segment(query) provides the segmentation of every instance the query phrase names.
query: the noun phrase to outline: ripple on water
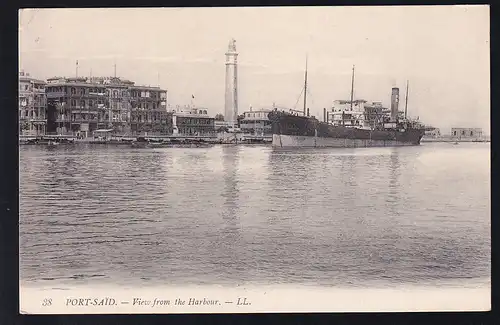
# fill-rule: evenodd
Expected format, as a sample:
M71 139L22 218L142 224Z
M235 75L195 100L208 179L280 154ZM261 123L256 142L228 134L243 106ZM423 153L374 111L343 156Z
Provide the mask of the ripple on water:
M489 146L479 144L450 147L436 144L409 148L339 149L274 151L267 147L218 146L206 149L134 150L127 148L59 148L51 150L36 147L20 149L20 199L21 277L24 281L76 282L151 283L184 284L299 283L360 286L364 283L421 283L434 285L448 281L484 279L490 276Z

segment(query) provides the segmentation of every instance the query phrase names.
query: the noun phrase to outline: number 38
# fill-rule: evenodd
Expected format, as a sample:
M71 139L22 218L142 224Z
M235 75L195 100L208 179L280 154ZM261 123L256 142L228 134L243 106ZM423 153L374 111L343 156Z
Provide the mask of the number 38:
M52 299L50 298L45 298L44 300L43 298L42 306L51 306L52 304Z

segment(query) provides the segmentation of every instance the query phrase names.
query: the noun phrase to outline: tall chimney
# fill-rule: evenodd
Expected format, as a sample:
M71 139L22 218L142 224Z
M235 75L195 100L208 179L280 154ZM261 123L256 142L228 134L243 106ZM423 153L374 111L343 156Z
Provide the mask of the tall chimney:
M392 88L391 101L391 120L396 122L398 114L399 96L399 88L395 87Z
M307 108L307 117L311 116L310 115L309 112L309 108Z
M326 113L326 108L324 108L323 111L323 121L326 122L327 122Z

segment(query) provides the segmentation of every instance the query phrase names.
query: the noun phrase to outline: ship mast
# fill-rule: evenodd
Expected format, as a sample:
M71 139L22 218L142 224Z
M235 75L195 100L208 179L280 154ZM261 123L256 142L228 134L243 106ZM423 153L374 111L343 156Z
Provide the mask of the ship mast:
M352 73L352 81L351 88L350 105L350 106L352 112L353 104L353 99L354 83L354 77L355 67L353 64Z
M307 97L307 82L308 58L306 54L306 64L305 73L304 90L304 96L303 113L305 117L306 115Z
M354 85L354 81L355 65L353 65L352 70L352 76L351 87L350 104L350 109L352 113L353 103L353 99ZM344 109L342 112L342 123L343 127L345 125L344 114Z
M405 108L404 117L406 121L407 118L407 111L408 97L409 85L409 81L407 79L406 93L405 104Z

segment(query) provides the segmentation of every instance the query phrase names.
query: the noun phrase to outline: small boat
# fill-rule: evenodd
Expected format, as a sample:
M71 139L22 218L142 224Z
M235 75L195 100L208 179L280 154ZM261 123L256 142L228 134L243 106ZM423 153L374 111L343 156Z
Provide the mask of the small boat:
M61 144L59 142L53 141L52 140L47 143L49 147L50 146L55 146Z

